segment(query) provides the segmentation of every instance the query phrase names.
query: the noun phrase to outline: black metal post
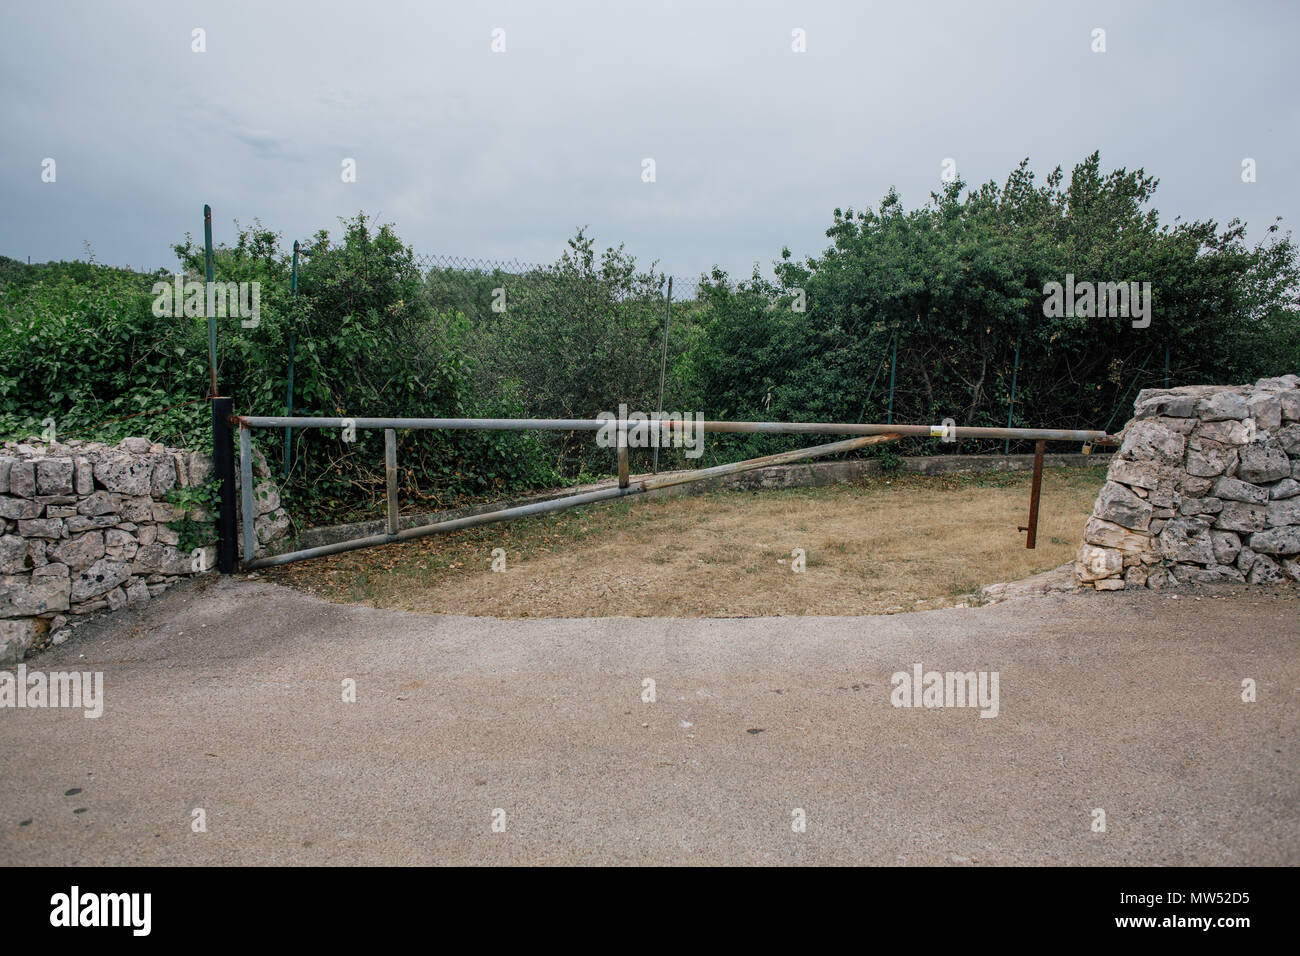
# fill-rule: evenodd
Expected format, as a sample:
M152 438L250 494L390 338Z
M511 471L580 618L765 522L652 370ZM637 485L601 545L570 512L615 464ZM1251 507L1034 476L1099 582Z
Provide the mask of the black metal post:
M236 569L236 515L233 437L231 422L232 402L231 397L214 397L212 401L213 419L213 460L215 476L220 483L220 505L218 527L218 570L223 574L233 574Z

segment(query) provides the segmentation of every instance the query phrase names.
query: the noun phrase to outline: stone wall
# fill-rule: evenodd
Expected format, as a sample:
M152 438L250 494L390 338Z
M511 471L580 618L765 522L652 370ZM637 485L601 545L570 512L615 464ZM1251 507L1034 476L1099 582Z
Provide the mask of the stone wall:
M1203 583L1227 580L1260 584L1300 578L1300 375L1258 380L1253 386L1194 386L1140 392L1135 402L1135 415L1123 431L1123 443L1110 464L1107 478L1087 525L1075 568L1079 583L1101 590Z
M75 442L63 444L6 443L0 453L0 664L21 661L30 650L61 640L63 629L82 615L147 601L185 576L216 568L216 548L208 547L193 553L179 549L179 533L168 524L184 516L166 497L173 489L199 486L212 475L211 456L162 446L143 438L127 438L116 446ZM257 517L254 525L262 554L287 535L290 524L264 461L255 461Z

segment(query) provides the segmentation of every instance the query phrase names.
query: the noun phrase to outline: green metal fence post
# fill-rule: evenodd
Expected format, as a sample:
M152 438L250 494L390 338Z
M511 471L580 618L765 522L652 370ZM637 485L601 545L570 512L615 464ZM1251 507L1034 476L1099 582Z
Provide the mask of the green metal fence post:
M1020 351L1020 339L1016 340L1015 354L1013 362L1013 375L1008 411L1007 428L1011 427L1014 405L1017 383L1018 368ZM1008 436L1004 446L1004 454L1008 454L1010 439Z
M291 277L291 317L288 362L286 399L287 410L286 415L292 418L293 412L294 369L297 333L298 258L299 254L299 243L296 239L293 246L293 253ZM291 465L291 440L292 426L285 426L285 445L283 473L285 478L289 476Z
M213 282L214 278L211 214L210 205L204 204L204 227L206 270L205 304L208 326L210 370L210 396L217 397L218 391L216 344L216 324L214 310Z
M658 404L657 409L657 418L662 416L668 342L672 289L673 278L669 276L665 304L665 319ZM657 474L657 466L659 443L657 439L654 445L652 469L653 474ZM626 455L625 450L621 454Z
M897 355L897 329L895 329L893 336L890 381L890 387L887 417L887 424L892 424L896 375Z
M221 574L231 574L235 572L237 559L235 485L233 438L231 420L232 398L215 396L211 399L213 420L213 467L215 476L219 483L218 538L217 543L218 569Z

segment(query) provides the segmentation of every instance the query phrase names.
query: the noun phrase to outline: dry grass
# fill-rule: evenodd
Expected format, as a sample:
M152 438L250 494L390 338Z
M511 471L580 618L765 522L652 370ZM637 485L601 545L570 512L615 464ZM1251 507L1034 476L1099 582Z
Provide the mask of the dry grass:
M843 615L919 610L962 603L985 584L1014 580L1057 567L1073 557L1096 494L1104 480L1104 469L1056 469L1045 472L1037 549L1027 550L1017 526L1026 523L1030 475L903 476L866 480L853 485L757 492L723 492L664 500L616 502L310 561L262 572L267 578L337 601L433 612L508 617ZM507 569L499 574L490 569L493 548L506 550ZM790 554L797 547L806 551L806 572L793 573Z

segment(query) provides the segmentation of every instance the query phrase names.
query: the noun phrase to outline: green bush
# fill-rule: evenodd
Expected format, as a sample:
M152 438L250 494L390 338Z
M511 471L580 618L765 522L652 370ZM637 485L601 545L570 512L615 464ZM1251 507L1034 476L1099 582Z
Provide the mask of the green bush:
M898 346L894 421L932 423L951 417L960 425L1005 425L1018 344L1019 352L1013 425L1098 429L1124 423L1138 389L1163 385L1165 346L1169 346L1171 384L1241 382L1300 369L1300 314L1296 311L1297 248L1273 227L1264 243L1246 247L1241 224L1181 223L1161 226L1156 211L1147 208L1157 183L1141 171L1102 173L1097 153L1075 167L1067 186L1059 167L1038 187L1026 161L999 188L992 182L961 197L964 184L955 181L923 207L907 212L892 189L876 209L835 211L826 252L797 263L785 249L773 283L756 277L731 290L723 273L715 273L692 365L692 382L701 398L711 396L729 416L801 420L885 421L893 340ZM1079 281L1151 281L1154 304L1150 328L1135 329L1128 318L1044 317L1044 282L1062 282L1068 272ZM798 288L806 294L806 312L791 309Z
M1103 172L1095 153L1065 177L1059 167L1039 185L1025 161L1000 185L951 183L920 208L907 211L892 190L871 210L835 210L825 252L796 262L785 249L771 279L757 274L735 285L720 269L674 297L664 387L665 409L730 420L885 421L892 373L894 421L1003 426L1016 374L1014 425L1114 429L1125 421L1138 388L1163 385L1167 353L1171 384L1244 382L1300 369L1297 247L1273 224L1264 242L1248 246L1240 222L1161 223L1151 204L1157 184L1141 170ZM620 406L651 412L658 404L666 278L653 264L643 269L621 246L598 253L582 229L552 267L522 269L443 262L427 270L392 229L359 215L344 222L337 242L322 230L301 248L299 296L290 292L291 253L258 222L215 251L215 280L261 283L260 323L246 329L236 317L219 319L220 384L242 414L283 415L289 344L296 338L294 414L323 416L590 418ZM115 440L133 433L196 449L210 443L207 319L154 314L152 285L172 278L77 262L30 266L0 257L0 437L40 435L52 421L59 437ZM591 434L411 431L399 436L403 501L428 509L611 473L615 452L595 447ZM333 430L301 429L293 432L293 467L282 498L307 523L373 515L384 491L383 436L362 430L350 444ZM1136 330L1126 318L1045 317L1042 286L1070 272L1080 281L1151 281L1154 300L1151 327ZM797 436L713 435L705 459L689 463L679 449L660 450L661 468L713 463L773 453L808 443ZM203 279L204 253L189 237L175 248L187 279ZM258 431L255 439L278 475L284 465L283 432ZM944 452L952 447L919 441L867 451L891 463L901 451ZM637 450L632 469L648 469L651 451ZM962 442L961 451L1000 449L1001 444Z
M277 235L260 227L239 230L235 245L214 250L214 280L261 283L259 323L246 329L237 315L218 319L220 388L234 398L238 414L284 415L288 340L297 331L294 413L335 417L451 417L471 414L518 415L522 407L513 392L482 390L470 367L467 320L460 314L434 312L424 294L424 282L411 253L387 226L375 229L362 215L345 223L339 244L320 232L302 251L300 295L290 295L291 255L281 248ZM58 438L115 441L132 433L195 449L211 445L206 317L155 316L153 285L173 278L88 265L86 271L16 268L10 259L3 274L11 279L0 295L0 434L9 439L43 434L52 420ZM467 497L553 484L557 480L535 435L419 432L402 435L399 461L406 498L436 508ZM294 432L293 472L283 496L307 520L332 520L368 514L383 488L383 434L360 430L355 443L345 444L337 432L303 428ZM187 279L202 279L204 252L190 237L175 248ZM254 439L278 473L284 460L282 432L257 431Z

